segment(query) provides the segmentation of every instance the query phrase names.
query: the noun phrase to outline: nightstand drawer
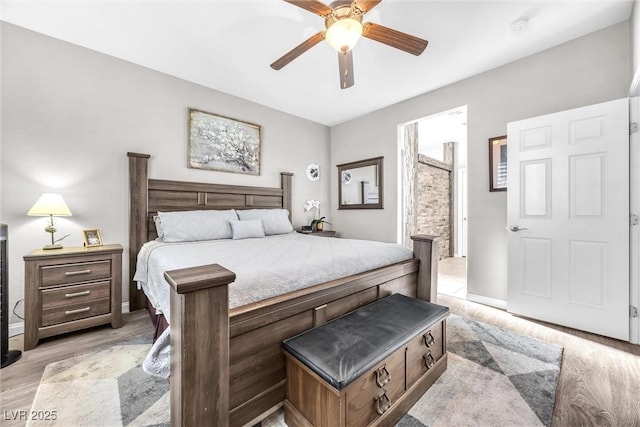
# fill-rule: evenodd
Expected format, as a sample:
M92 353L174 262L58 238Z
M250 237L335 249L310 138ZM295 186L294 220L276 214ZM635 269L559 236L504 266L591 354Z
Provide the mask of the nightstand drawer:
M102 298L104 299L89 301L85 303L74 304L48 309L43 309L42 314L42 326L48 326L57 324L108 313L110 312L110 298Z
M46 310L62 306L68 307L71 304L79 304L100 299L109 299L110 295L110 289L111 285L110 281L103 281L94 283L80 285L66 286L66 287L43 290L41 299L42 303L42 309Z
M89 281L110 278L111 276L111 262L107 260L103 261L86 262L74 264L68 264L53 266L46 266L41 268L41 286L44 287L69 283Z

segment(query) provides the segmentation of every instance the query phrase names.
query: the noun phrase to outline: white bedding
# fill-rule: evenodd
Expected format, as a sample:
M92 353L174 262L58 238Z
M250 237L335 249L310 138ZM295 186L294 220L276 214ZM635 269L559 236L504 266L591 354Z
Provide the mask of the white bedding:
M412 250L396 244L359 240L317 237L296 233L240 240L221 240L177 243L147 242L138 255L136 272L134 277L158 312L163 314L170 321L170 308L169 303L170 287L164 279L164 271L207 264L218 264L234 272L237 280L229 286L229 307L233 308L333 280L413 258ZM151 374L166 377L168 373L168 360L159 361L155 359L168 359L168 328L154 346L143 367Z

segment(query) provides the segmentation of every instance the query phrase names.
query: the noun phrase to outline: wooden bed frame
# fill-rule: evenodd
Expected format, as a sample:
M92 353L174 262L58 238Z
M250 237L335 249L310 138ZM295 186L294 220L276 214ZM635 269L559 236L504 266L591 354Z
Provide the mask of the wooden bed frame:
M414 259L325 283L233 309L228 308L228 284L235 280L235 274L222 266L214 264L166 272L165 277L172 288L170 328L172 354L171 367L171 426L229 426L252 425L281 406L285 398L285 362L281 347L281 341L393 293L400 293L429 301L436 301L438 238L431 236L414 236ZM137 254L144 243L156 237L153 217L157 211L208 209L286 208L291 212L291 173L281 173L281 188L238 186L148 179L148 154L128 153L130 180L130 279L135 271ZM130 304L131 310L145 308L145 297L130 280ZM424 390L413 399L418 399Z

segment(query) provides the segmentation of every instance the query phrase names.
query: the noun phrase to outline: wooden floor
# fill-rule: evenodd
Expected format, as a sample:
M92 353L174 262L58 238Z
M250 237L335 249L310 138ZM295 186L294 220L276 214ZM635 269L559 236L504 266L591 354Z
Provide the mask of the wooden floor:
M24 426L26 422L12 420L13 414L17 414L19 410L29 411L42 375L47 364L99 349L108 347L136 336L153 333L152 323L147 312L144 310L133 313L123 314L124 327L117 329L113 329L108 325L93 328L41 340L37 347L27 352L23 352L21 359L11 365L0 370L0 426ZM9 349L14 350L23 350L23 335L18 335L9 339Z
M453 313L561 345L565 348L553 419L553 426L640 426L640 347L623 342L569 329L541 323L513 316L503 311L451 297L441 295L439 303L449 306ZM124 315L125 325L120 329L114 330L107 326L44 340L34 349L24 354L18 362L0 371L0 424L4 426L22 426L24 422L11 421L11 411L29 410L45 366L49 363L104 347L151 331L151 323L145 311ZM22 349L22 335L10 339L10 349Z

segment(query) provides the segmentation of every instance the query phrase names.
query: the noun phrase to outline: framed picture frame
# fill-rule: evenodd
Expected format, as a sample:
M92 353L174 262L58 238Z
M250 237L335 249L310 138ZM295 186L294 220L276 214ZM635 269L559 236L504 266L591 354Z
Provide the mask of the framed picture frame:
M92 247L103 246L103 241L99 229L87 229L83 231L83 238L85 247Z
M226 172L260 175L261 127L255 124L238 120L199 110L190 107L189 117L188 167L192 168Z
M489 164L490 192L503 191L507 191L507 135L495 137L489 139Z

